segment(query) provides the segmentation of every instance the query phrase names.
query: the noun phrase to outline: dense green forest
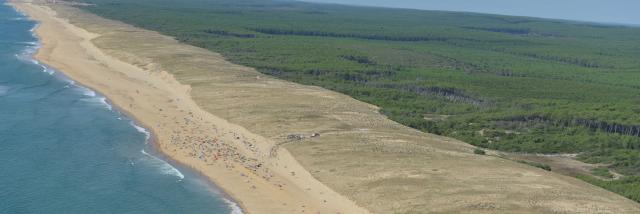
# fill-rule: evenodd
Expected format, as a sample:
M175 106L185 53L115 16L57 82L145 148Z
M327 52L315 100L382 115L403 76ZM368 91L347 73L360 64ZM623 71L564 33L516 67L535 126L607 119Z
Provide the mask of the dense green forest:
M640 137L640 28L568 21L480 14L315 4L290 1L248 0L83 0L93 5L80 7L99 15L170 35L183 42L219 52L233 62L253 67L264 73L286 80L328 88L381 107L383 113L394 120L414 128L459 139L479 147L514 152L541 153L577 153L579 159L586 162L607 164L609 170L626 175L625 180L607 181L587 177L583 179L640 201Z

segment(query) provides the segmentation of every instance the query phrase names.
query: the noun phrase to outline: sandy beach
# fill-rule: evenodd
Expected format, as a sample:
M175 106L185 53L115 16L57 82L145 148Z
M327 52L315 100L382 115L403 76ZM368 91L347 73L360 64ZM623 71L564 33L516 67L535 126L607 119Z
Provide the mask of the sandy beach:
M179 83L167 73L151 73L107 55L93 45L90 41L99 36L72 25L65 21L56 17L56 12L47 7L34 4L11 2L18 8L40 23L35 31L41 41L42 46L35 56L36 59L53 67L86 86L102 93L113 103L152 132L153 140L161 152L180 163L191 167L211 179L218 186L240 203L246 213L367 213L367 211L323 185L312 177L286 152L280 151L268 140L247 130L208 113L199 108L190 97L190 88ZM319 196L304 189L318 190L325 193Z
M419 132L389 120L378 112L379 108L321 88L295 84L265 76L250 68L232 64L216 53L179 43L169 37L98 17L64 5L53 5L36 2L9 1L19 9L41 24L35 31L43 45L34 58L60 71L76 81L105 95L110 101L151 131L158 150L175 161L199 171L238 202L246 213L414 213L433 212L456 213L462 212L485 213L507 212L518 213L639 213L640 206L631 200L575 179L496 157L473 155L473 146L451 139Z

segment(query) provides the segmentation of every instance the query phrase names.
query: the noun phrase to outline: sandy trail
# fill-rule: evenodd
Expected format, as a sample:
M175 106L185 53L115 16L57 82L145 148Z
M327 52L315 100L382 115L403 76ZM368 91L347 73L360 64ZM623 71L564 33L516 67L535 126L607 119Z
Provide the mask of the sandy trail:
M190 87L181 84L166 72L150 72L107 55L90 41L101 36L79 28L56 16L56 12L43 5L13 2L15 6L41 24L35 31L43 45L34 58L53 67L86 86L103 93L114 104L151 130L160 151L179 162L201 172L241 203L242 207L249 213L368 213L366 211L314 179L287 151L276 147L274 143L239 126L228 122L201 109L190 97Z
M72 78L108 96L112 101L153 131L160 149L170 157L202 172L236 199L251 213L365 213L364 208L375 213L639 213L640 207L637 203L573 178L495 157L474 155L472 146L452 139L419 132L389 120L378 112L378 108L341 94L316 87L299 85L263 75L253 69L230 63L218 54L180 43L169 37L103 18L64 5L17 4L20 8L43 24L37 31L44 44L36 58L64 72Z

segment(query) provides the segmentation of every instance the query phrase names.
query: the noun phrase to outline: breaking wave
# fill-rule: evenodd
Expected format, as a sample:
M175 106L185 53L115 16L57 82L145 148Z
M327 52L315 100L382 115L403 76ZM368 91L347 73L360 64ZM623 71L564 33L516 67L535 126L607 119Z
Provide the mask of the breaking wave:
M145 151L141 150L142 153L149 158L149 159L154 165L158 166L163 174L171 175L175 176L179 178L179 180L183 180L184 179L184 175L177 169L170 164L163 160L149 154Z
M225 203L229 206L231 212L229 213L232 214L243 214L243 212L239 205L236 203L228 199L224 198L222 198Z
M144 128L135 124L132 120L130 123L138 132L145 134L145 140L148 141L150 139L151 135L149 131L148 131Z

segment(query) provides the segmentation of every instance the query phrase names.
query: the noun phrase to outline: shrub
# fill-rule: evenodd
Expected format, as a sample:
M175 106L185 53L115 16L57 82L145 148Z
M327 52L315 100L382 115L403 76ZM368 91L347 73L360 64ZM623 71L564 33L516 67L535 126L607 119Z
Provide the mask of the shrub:
M517 161L520 163L522 163L532 166L537 167L543 169L547 171L551 171L551 167L549 165L541 163L536 162L532 162L521 160Z
M604 178L612 178L614 177L613 174L611 174L608 168L604 167L599 167L591 170L592 174L596 176L598 176Z

